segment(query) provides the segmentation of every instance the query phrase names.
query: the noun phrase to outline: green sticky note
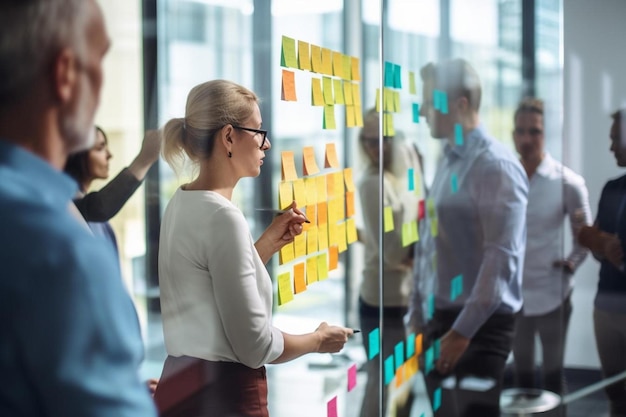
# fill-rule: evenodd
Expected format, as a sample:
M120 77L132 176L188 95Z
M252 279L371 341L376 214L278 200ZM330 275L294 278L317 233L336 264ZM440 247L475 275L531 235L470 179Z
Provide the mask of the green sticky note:
M388 385L393 379L395 375L394 363L394 359L393 355L391 355L386 358L384 363L385 385Z
M336 129L336 125L334 109L334 105L326 105L325 104L324 109L323 128L332 130Z
M298 64L297 60L295 39L286 36L282 36L281 61L281 66L293 68L298 68Z
M384 207L384 232L389 232L394 230L394 222L393 211L391 206L387 206L389 207Z
M415 74L413 71L409 71L409 94L411 94L416 95L417 93L416 85Z
M380 350L380 331L378 327L369 333L368 340L369 353L368 358L370 360L374 358L379 354Z
M334 100L335 104L345 104L344 93L343 89L342 80L340 79L333 79L334 89Z
M411 228L411 239L412 243L414 242L418 242L419 240L419 233L418 224L417 220L413 220L410 224Z

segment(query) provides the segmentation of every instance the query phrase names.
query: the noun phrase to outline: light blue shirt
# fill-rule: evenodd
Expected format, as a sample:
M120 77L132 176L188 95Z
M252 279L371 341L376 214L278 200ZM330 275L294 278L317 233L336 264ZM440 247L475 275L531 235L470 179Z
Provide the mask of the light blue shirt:
M140 381L138 370L144 354L134 307L123 286L116 259L110 245L95 237L71 215L69 208L76 191L75 182L35 155L0 139L0 264L2 271L0 278L0 416L40 417L99 416L106 417L156 416L156 411L145 384Z
M452 328L465 337L471 338L493 313L515 313L520 310L522 303L521 287L526 239L526 213L528 190L527 176L518 160L509 149L488 136L483 127L479 127L467 134L462 144L446 145L443 158L435 176L427 204L426 219L416 257L415 270L416 276L411 308L411 320L415 323L432 314L433 308L460 312Z

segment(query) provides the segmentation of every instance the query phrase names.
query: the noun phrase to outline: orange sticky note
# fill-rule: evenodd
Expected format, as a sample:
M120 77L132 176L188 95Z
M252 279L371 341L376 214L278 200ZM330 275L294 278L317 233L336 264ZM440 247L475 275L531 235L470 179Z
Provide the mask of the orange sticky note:
M307 231L307 253L310 254L314 253L318 251L318 230L317 226L311 226Z
M311 65L310 50L309 43L302 41L298 41L298 65L301 70L311 70Z
M354 192L352 191L347 191L345 197L346 195L346 217L351 217L355 215L355 207Z
M291 205L293 201L293 197L292 184L290 181L279 182L279 208L284 209Z
M332 76L332 54L330 49L326 48L322 48L321 51L321 68L322 66L321 72L326 75Z
M295 83L295 79L294 72L286 70L282 70L282 80L281 99L285 101L297 101L296 94Z
M314 147L310 146L305 146L307 147L303 147L303 173L305 176L312 175L319 173L319 168L317 165L315 158L315 154Z
M317 262L317 256L313 256L306 259L306 271L307 285L311 285L313 283L318 281Z
M345 184L347 191L351 191L351 192L355 191L355 185L353 179L353 172L352 168L345 168L343 171L343 176L345 183Z
M322 71L321 54L321 47L314 45L310 44L311 57L312 71L316 73L321 73Z
M305 263L299 263L294 266L294 284L295 294L303 292L307 289L305 279Z
M330 272L331 271L337 269L338 265L338 263L339 251L337 246L330 246L329 249L329 264L328 268Z
M294 155L293 151L281 151L281 163L282 181L292 181L298 178L295 166Z
M294 246L292 241L281 248L279 254L279 264L282 264L290 262L294 259Z
M352 80L356 81L360 81L361 80L360 73L360 65L359 58L355 57L351 57L352 68L352 72L351 76Z
M300 208L301 207L306 205L306 195L304 181L303 179L296 179L298 180L293 181L293 185L294 199Z
M324 104L324 99L322 89L321 79L317 78L312 78L311 83L312 81L312 99L311 104L314 106L323 106Z
M358 234L355 220L352 218L350 218L346 220L347 243L350 244L354 243L359 240L358 239Z
M327 256L326 252L321 254L317 256L318 264L317 262L318 276L318 280L324 280L328 278L328 265Z
M325 160L325 168L329 168L330 167L335 168L339 168L339 162L338 160L336 148L334 143L327 143L326 145Z
M322 251L323 250L327 249L329 244L328 237L328 224L326 223L320 223L318 227L318 250Z
M317 186L317 201L319 202L323 202L327 200L326 178L326 176L325 175L316 177L315 178Z
M307 245L306 237L303 233L299 235L295 236L293 243L294 245L294 258L298 258L306 256L307 252L307 248L306 243Z
M339 52L335 51L332 51L333 71L333 75L338 77L343 78L343 54Z
M317 212L318 224L328 223L328 203L325 201L323 201L317 204Z
M277 279L278 283L278 305L282 305L293 300L293 290L292 290L290 273L288 272L278 275Z
M307 206L316 204L318 203L317 190L317 178L305 178L305 182L306 198L307 199L306 204Z
M324 104L329 105L333 105L334 103L333 88L333 83L331 78L326 76L322 78L323 88L323 90Z
M420 332L416 338L415 341L415 352L418 356L422 353L423 349L423 336Z
M352 83L345 81L343 82L344 98L346 105L352 105L354 104L353 99L352 87Z
M399 387L404 383L405 379L405 364L402 365L396 369L395 378L395 387Z
M337 224L337 240L338 244L339 252L344 253L347 249L347 241L346 224L347 223L344 222Z

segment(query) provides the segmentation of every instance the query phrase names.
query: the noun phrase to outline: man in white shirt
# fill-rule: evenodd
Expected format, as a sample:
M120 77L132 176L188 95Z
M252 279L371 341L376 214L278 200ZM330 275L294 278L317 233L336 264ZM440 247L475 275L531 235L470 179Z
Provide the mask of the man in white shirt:
M574 236L581 225L592 223L587 189L583 178L551 157L544 149L544 106L542 101L534 98L527 98L520 103L514 115L515 128L513 132L514 142L529 180L529 194L527 212L527 240L523 279L523 307L517 318L514 345L515 380L517 386L527 388L540 388L535 379L535 335L539 336L543 351L542 370L543 388L561 394L566 390L563 367L565 339L572 308L570 299L573 287L573 273L586 257L587 251L574 238L571 252L564 257L563 238L565 216L569 218Z
M429 193L426 223L416 254L415 283L408 322L415 331L424 331L434 350L426 354L424 370L433 407L440 406L435 416L499 417L499 401L505 364L511 349L516 314L522 306L521 281L526 232L525 224L528 188L527 178L520 163L512 152L488 134L479 121L481 86L477 73L465 60L456 59L424 66L421 71L424 97L420 113L426 117L432 136L445 142L444 154Z

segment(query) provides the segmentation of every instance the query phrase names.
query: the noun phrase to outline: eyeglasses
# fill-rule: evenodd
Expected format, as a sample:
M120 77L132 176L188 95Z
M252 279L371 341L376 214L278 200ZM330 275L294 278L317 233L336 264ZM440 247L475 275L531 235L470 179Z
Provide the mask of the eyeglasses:
M515 128L514 133L517 135L523 135L527 133L532 136L537 136L543 133L544 132L540 129L536 128L523 129L525 128Z
M265 130L255 129L237 126L231 126L236 129L247 131L255 133L255 136L260 133L262 136L262 140L259 149L263 149L265 145L267 140L267 136L268 132Z

